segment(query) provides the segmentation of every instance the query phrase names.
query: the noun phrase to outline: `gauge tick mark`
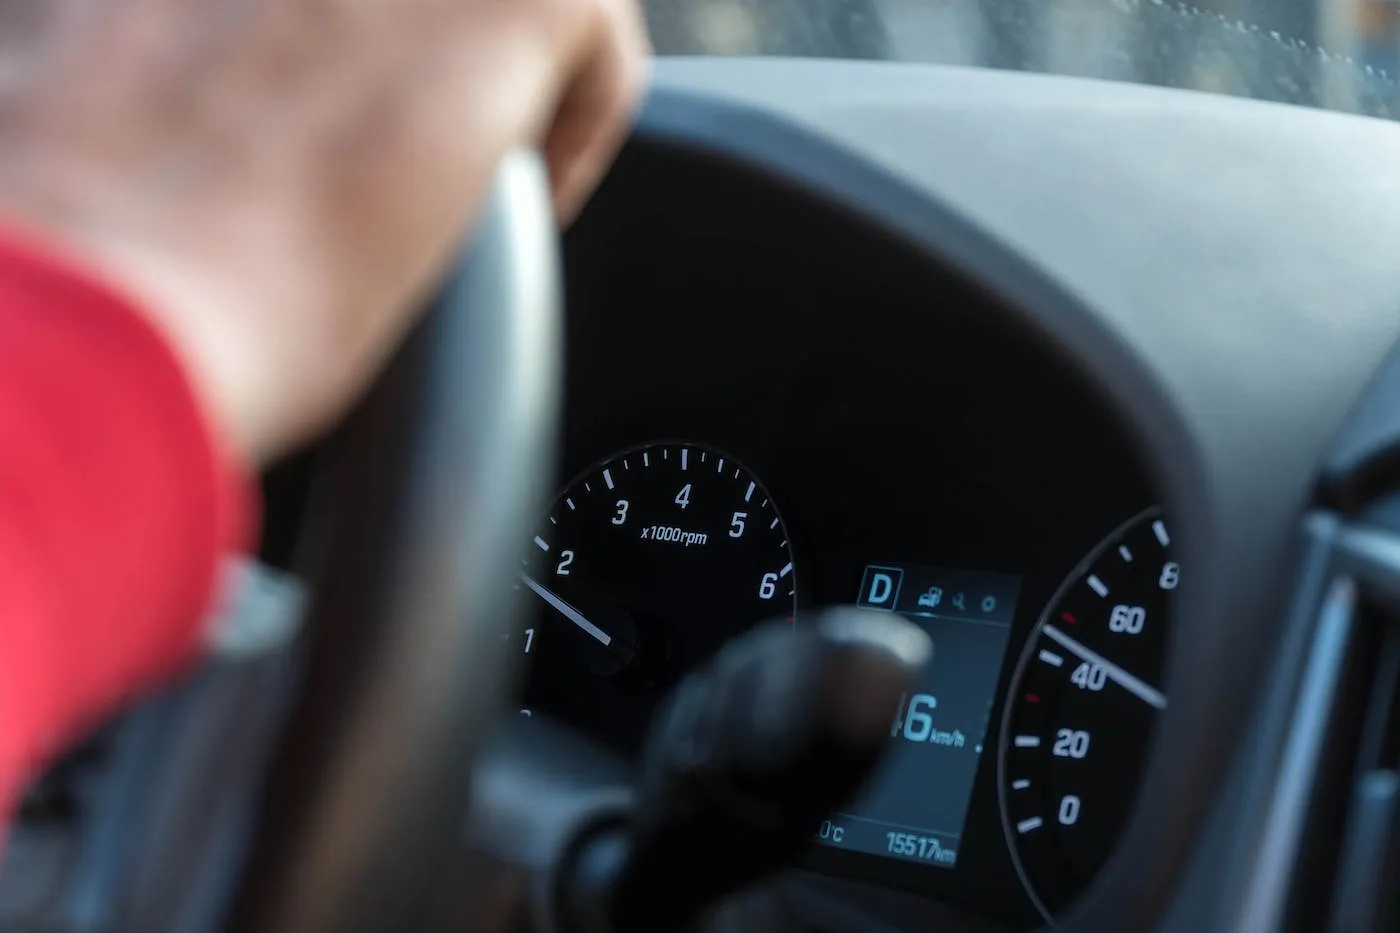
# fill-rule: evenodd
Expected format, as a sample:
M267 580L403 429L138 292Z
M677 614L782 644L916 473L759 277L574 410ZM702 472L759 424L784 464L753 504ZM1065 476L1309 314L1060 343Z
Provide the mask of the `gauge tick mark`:
M1159 542L1163 547L1167 547L1170 543L1170 537L1164 522L1160 519L1152 523L1152 528L1155 536Z

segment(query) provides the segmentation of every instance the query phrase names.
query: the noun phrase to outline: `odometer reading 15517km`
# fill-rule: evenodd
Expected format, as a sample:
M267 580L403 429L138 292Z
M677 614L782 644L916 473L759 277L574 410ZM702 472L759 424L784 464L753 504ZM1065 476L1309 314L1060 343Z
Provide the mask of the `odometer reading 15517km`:
M691 443L673 441L625 450L585 470L566 487L536 529L520 571L520 583L537 597L538 612L521 635L521 648L530 664L521 712L543 712L626 754L635 753L658 702L683 675L712 656L726 641L769 619L793 619L796 576L786 530L774 504L758 479L726 452Z
M1168 706L1161 684L1172 593L1180 582L1181 568L1172 556L1169 527L1157 510L1147 510L1112 533L1076 568L1054 596L1029 639L1015 673L1005 709L1000 748L1000 790L1004 828L1018 870L1038 908L1049 921L1087 885L1106 860L1131 809L1157 714Z

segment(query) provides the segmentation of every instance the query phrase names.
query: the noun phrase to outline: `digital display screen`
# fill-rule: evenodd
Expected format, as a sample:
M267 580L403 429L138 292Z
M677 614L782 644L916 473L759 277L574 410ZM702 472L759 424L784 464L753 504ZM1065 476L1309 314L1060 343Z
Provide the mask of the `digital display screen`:
M828 846L949 868L955 865L977 769L982 755L998 677L1007 647L1021 582L1017 575L908 565L870 564L864 570L856 603L864 609L897 612L922 628L932 639L934 653L915 686L903 699L890 731L891 747L869 784L852 804L822 823L817 840Z

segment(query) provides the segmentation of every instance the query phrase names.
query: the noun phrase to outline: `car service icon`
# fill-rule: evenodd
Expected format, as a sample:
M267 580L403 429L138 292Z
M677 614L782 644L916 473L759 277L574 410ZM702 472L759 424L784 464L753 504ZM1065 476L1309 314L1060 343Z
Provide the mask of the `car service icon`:
M918 597L917 604L919 608L938 608L942 599L942 589L938 587L930 587L927 591L923 593Z

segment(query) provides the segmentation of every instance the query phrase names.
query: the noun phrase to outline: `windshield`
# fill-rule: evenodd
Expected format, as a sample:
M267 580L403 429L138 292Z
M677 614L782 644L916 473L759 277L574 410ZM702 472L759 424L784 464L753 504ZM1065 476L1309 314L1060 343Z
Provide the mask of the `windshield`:
M724 54L812 56L966 64L1182 87L1388 117L1400 112L1400 93L1394 76L1400 71L1400 0L1205 0L1196 4L1162 0L644 0L658 54Z

